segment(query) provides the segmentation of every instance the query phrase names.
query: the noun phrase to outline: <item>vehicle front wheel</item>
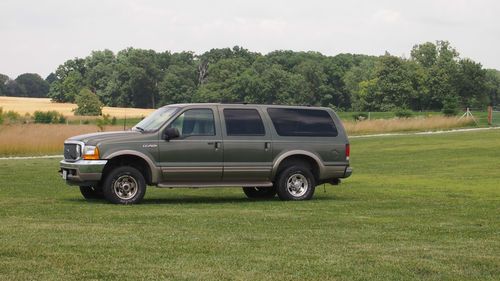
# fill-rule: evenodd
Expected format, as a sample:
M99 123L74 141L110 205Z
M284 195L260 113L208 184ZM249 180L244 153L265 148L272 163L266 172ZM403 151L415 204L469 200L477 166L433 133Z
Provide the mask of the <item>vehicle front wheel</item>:
M102 189L99 185L95 185L97 186L80 186L80 191L84 198L87 199L103 199L104 197L104 195Z
M273 187L243 187L243 190L245 194L248 198L255 199L267 199L275 197L276 193L276 189Z
M294 165L284 169L279 175L277 182L277 191L278 195L281 200L307 200L311 199L314 193L315 189L315 179L311 171L306 166L300 165Z
M143 175L136 168L129 166L122 166L114 169L108 174L103 184L103 190L105 198L111 203L120 204L132 204L139 203L145 195L146 187L146 183Z

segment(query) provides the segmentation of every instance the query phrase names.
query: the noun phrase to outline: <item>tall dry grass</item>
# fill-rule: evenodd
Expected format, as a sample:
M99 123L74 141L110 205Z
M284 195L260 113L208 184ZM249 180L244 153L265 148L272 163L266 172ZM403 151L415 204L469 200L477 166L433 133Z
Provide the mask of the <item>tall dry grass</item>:
M72 136L99 131L98 127L94 125L86 125L40 124L24 124L20 125L8 125L0 126L0 156L28 155L37 155L62 154L64 140ZM123 130L122 126L107 126L104 131Z
M94 125L32 124L25 124L21 125L0 125L0 156L62 154L63 144L64 140L72 136L99 131L98 127ZM345 121L344 124L349 135L353 135L415 131L443 130L469 126L474 123L472 119L461 119L449 117L431 117L429 118L391 119L383 119L359 121L360 122ZM107 126L104 131L123 130L123 126Z
M421 118L423 117L409 118L381 119L357 121L344 121L343 123L349 135L375 134L380 133L390 133L398 132L419 131L447 130L455 128L466 127L475 123L471 118L464 118L460 119L456 117L433 116L435 117Z

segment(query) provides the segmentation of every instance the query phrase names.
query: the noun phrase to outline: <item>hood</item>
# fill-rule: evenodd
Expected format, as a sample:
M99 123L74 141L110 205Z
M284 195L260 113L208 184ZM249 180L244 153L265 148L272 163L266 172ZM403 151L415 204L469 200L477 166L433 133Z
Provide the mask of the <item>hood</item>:
M103 132L80 135L74 136L66 140L85 142L83 143L90 145L95 145L101 142L117 140L129 140L135 138L141 138L143 134L137 131L113 131L111 132Z

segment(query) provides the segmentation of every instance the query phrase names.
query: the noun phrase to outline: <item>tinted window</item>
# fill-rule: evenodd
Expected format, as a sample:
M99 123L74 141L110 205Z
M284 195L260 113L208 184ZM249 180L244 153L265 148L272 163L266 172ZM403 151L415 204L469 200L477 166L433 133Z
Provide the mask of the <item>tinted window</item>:
M274 108L273 108L269 108L268 111L277 133L281 136L302 136L333 137L338 135L338 133L334 123L329 113L323 110L305 109Z
M265 131L262 120L257 110L253 109L224 109L224 115L227 133L228 136L244 136L261 135L265 135Z
M215 131L214 118L212 110L208 109L192 109L186 111L176 118L177 119L168 126L176 129L177 128L182 136L191 136L195 135L200 136L211 136L215 135Z

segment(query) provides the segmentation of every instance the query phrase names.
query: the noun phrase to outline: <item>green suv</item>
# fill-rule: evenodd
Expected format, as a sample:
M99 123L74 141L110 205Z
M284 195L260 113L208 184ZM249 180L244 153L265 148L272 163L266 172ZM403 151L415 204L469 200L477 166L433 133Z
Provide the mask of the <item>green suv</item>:
M126 204L139 203L144 196L147 184L170 188L185 187L242 187L247 197L256 199L278 197L283 200L307 200L312 198L316 185L324 183L338 184L341 178L349 177L352 172L349 162L350 149L347 135L336 113L328 108L297 106L234 104L174 104L160 108L128 131L96 133L77 136L67 139L64 144L64 159L60 163L60 173L67 184L79 186L82 194L87 199L104 198L113 203Z

